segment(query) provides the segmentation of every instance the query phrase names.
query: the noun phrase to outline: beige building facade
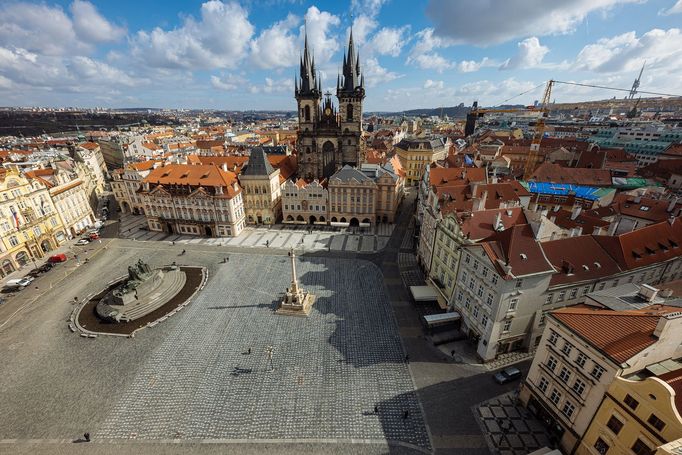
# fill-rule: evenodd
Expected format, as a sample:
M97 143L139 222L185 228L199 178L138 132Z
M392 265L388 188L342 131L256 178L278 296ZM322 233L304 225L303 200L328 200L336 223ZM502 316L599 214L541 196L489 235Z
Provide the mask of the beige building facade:
M404 139L395 145L395 152L399 159L406 174L405 186L414 186L418 185L429 165L436 161L445 159L450 145L447 141L441 138L434 139Z
M295 182L288 180L283 184L282 196L283 224L318 224L325 225L329 223L328 206L328 201L329 195L326 186L326 181L321 182L314 180L307 184L302 178Z
M272 167L262 147L255 147L251 151L248 164L238 177L243 189L244 207L247 224L265 225L271 225L278 222L282 217L280 174L280 170Z

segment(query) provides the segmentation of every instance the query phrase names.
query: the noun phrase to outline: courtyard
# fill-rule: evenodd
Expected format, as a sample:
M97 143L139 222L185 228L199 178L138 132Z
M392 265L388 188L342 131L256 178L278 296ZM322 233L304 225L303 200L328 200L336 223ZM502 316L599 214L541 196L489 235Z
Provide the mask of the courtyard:
M126 440L178 440L361 441L378 444L395 443L418 450L431 450L431 444L379 268L365 260L304 256L298 262L300 284L318 296L309 318L279 316L272 313L290 280L288 257L281 255L231 254L229 263L220 263L218 255L199 251L180 257L174 248L153 248L151 244L137 242L137 247L112 245L80 272L77 280L66 280L26 310L32 317L15 319L0 334L0 361L5 367L0 382L5 413L0 422L1 439L67 439L89 431L97 441L116 443ZM176 261L208 266L210 278L206 286L185 309L158 326L140 331L134 339L103 337L85 340L68 331L67 322L72 294L83 294L100 281L103 269L115 276L138 256L154 265ZM272 365L265 352L268 346L273 346Z

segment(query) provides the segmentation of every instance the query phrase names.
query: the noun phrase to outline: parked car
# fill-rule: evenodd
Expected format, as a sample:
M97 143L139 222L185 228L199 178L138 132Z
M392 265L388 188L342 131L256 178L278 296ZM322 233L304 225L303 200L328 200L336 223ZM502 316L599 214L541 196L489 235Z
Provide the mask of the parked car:
M90 242L90 240L86 238L80 238L76 243L76 245L82 246L83 245L88 245Z
M46 263L40 266L37 270L38 270L42 273L44 273L50 270L54 267L54 264L50 262L46 262Z
M520 370L514 367L509 367L497 373L493 376L494 380L499 384L504 384L521 378L522 374Z
M4 304L5 303L5 299L1 298L0 299L0 305Z
M28 278L24 277L24 278L8 280L3 289L10 290L22 290L32 282L34 278Z
M60 253L59 254L51 255L47 262L53 264L67 261L67 257L65 253Z
M27 276L34 277L34 278L39 276L42 272L39 268L35 268L29 272Z
M96 240L100 238L99 234L96 232L91 232L89 235L89 239L92 240Z

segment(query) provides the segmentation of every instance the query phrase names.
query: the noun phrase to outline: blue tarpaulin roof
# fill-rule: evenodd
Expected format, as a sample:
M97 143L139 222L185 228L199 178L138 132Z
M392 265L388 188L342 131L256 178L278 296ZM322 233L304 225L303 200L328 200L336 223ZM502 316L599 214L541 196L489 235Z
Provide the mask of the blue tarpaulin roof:
M522 185L526 187L529 192L534 193L557 195L568 195L570 194L583 199L593 200L597 200L604 195L604 189L595 187L583 186L545 182L522 182Z

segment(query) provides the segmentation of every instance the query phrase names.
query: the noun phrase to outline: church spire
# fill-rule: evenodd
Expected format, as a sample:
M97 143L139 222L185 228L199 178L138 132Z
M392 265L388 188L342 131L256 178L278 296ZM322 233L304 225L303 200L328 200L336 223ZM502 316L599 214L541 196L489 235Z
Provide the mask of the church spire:
M359 59L359 52L356 56L356 50L354 45L352 27L351 27L347 51L344 55L341 83L341 91L349 93L355 91L355 89L361 85L360 81L361 79Z
M312 56L308 46L307 30L304 39L304 51L300 61L300 83L295 94L304 96L309 95L314 95L318 85L317 80L317 76L315 72L314 56Z

